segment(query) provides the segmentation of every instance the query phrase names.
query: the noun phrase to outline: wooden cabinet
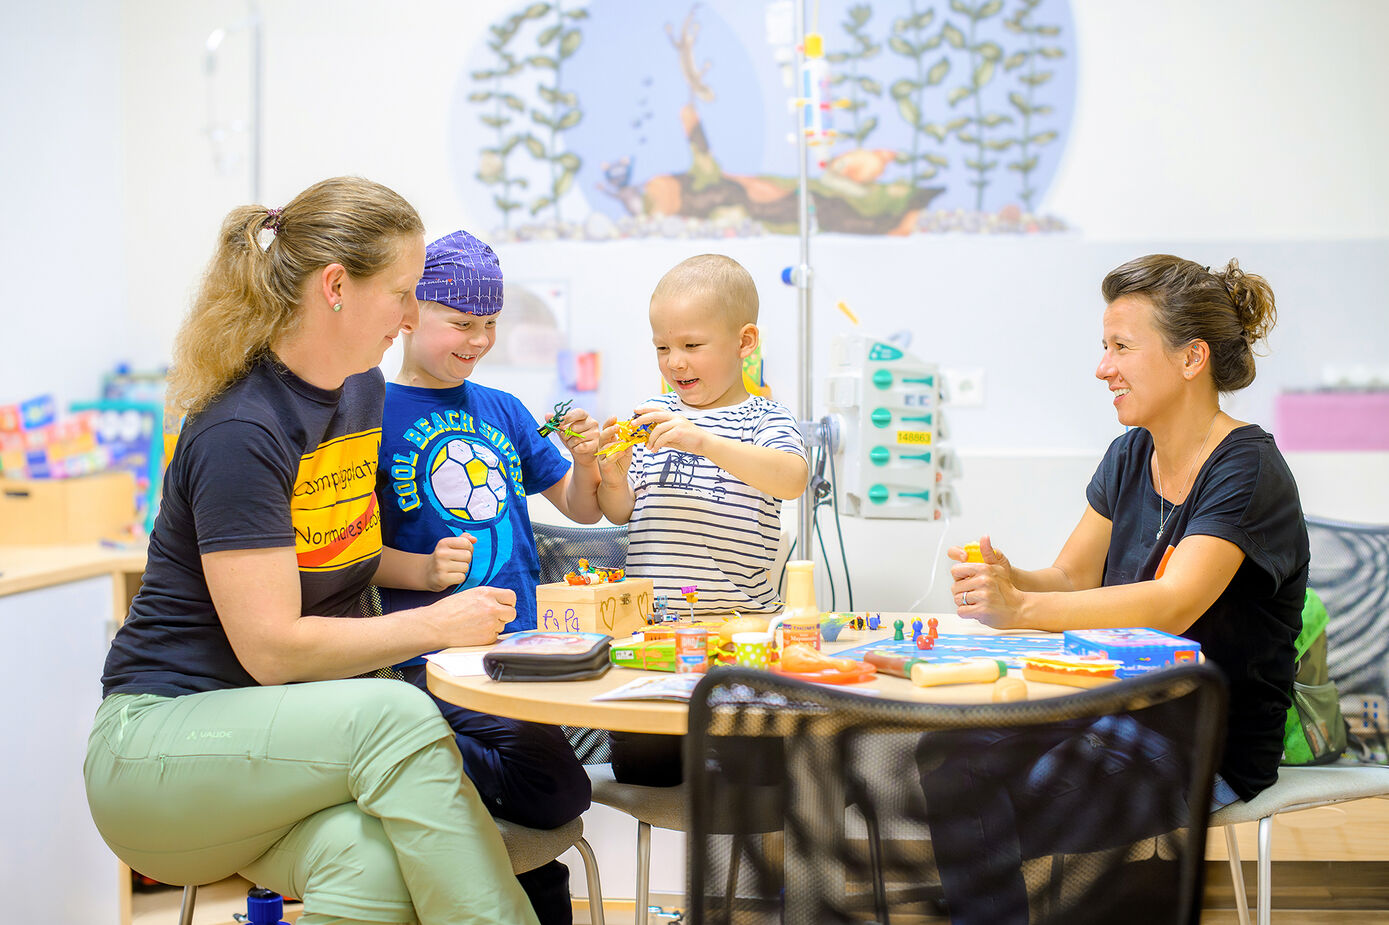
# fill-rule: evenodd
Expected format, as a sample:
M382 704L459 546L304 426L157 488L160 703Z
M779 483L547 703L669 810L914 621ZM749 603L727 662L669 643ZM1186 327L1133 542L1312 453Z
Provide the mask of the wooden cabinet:
M0 740L7 744L8 759L0 769L0 832L0 890L6 898L6 921L82 925L124 925L130 921L130 875L101 840L89 815L81 771L91 722L101 698L100 677L110 638L124 614L143 567L144 556L92 547L0 547L0 636L10 657L0 673Z

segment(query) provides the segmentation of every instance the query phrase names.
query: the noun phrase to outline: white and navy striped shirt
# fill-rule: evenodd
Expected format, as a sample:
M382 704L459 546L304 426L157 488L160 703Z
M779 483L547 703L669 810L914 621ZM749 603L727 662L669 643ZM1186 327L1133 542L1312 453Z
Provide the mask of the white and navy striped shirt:
M653 579L656 595L665 594L676 612L688 612L681 595L682 586L695 585L699 591L694 613L769 613L781 607L769 573L778 549L780 500L754 488L700 456L676 450L649 452L637 445L628 476L635 495L635 507L629 523L628 575ZM804 442L794 417L783 405L755 395L734 406L703 410L686 405L672 392L647 402L682 415L712 434L805 457Z

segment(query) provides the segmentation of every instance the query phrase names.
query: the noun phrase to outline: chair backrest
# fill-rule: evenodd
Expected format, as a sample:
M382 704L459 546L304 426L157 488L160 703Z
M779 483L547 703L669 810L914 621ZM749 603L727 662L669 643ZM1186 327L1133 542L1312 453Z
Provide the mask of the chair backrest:
M589 527L534 523L533 527L539 563L539 584L562 582L566 574L575 570L580 558L588 559L593 566L611 569L624 567L628 543L626 526Z
M942 901L955 921L1052 923L1197 922L1202 896L1206 823L1226 715L1226 683L1212 666L1192 664L1060 698L984 705L948 705L882 700L783 679L769 672L719 668L703 679L692 697L686 756L691 816L687 848L689 921L800 925L875 922L940 915Z
M1384 700L1389 693L1389 526L1346 523L1309 517L1307 523L1311 555L1308 585L1318 592L1330 616L1327 632L1329 674L1342 695L1372 695Z

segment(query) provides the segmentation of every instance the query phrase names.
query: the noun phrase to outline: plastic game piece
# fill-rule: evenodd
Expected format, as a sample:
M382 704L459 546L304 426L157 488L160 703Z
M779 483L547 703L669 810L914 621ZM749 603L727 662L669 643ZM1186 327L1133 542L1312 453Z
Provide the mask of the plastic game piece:
M1006 675L1008 666L1002 660L986 658L973 658L955 662L933 664L921 661L911 667L911 681L916 686L931 686L966 683L991 683Z
M925 634L920 634L915 637L915 645L920 650L927 651L933 649L936 641L931 637Z
M929 637L934 640L939 636L938 629L939 622L937 618L932 617L928 619L927 623L928 633Z
M1026 682L1021 679L1013 677L1002 677L993 685L992 702L1011 702L1027 699L1028 693Z
M976 542L966 543L963 547L966 554L965 562L984 563L980 543Z
M914 640L921 634L923 625L921 618L915 618L912 622L912 639Z
M681 591L689 606L690 618L693 622L694 618L693 604L698 600L697 586L693 585L681 586Z
M899 618L893 622L894 632L893 641L904 641L904 631L903 633L904 624L903 620Z
M879 614L875 614L867 618L867 628L872 631L878 630L881 625L881 618Z
M885 650L871 650L863 655L863 662L872 665L882 673L904 678L910 678L911 667L916 664L925 662L920 659L895 655Z
M1031 656L1023 659L1022 676L1027 680L1086 688L1100 686L1117 680L1116 673L1122 664L1116 660L1058 654L1050 656Z

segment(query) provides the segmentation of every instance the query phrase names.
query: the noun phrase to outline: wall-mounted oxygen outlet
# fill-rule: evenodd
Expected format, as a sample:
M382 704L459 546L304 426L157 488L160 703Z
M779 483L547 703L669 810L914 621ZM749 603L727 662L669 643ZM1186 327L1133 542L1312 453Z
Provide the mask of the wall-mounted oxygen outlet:
M941 372L945 387L946 403L953 407L978 407L984 405L984 369L977 367L969 368L943 368Z

